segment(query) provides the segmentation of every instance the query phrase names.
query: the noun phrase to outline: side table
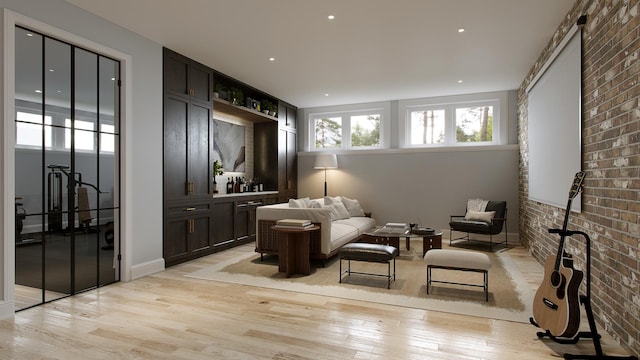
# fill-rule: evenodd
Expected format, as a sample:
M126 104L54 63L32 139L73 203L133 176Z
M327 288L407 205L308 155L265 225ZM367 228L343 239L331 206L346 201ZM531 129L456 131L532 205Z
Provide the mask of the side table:
M437 231L433 234L425 235L420 235L423 239L423 250L422 254L423 258L428 250L435 249L441 249L442 247L442 231Z
M279 272L285 272L287 278L296 273L306 275L310 275L310 261L309 257L310 249L310 236L311 232L319 230L321 226L315 225L310 227L302 228L283 227L275 225L270 228L282 235L278 235L278 242Z

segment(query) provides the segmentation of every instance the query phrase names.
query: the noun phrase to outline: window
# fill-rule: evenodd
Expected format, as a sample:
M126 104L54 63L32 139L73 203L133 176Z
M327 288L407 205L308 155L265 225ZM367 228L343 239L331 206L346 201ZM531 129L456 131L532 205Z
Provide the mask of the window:
M410 135L411 133L410 144L413 145L441 144L445 142L445 113L444 109L427 109L423 110L410 112Z
M36 147L42 147L42 134L43 116L39 114L23 112L18 111L16 118L17 119L16 126L16 145L19 145L29 147L31 146ZM52 120L51 116L44 116L44 135L45 147L50 148L52 147L52 129L50 125L52 125Z
M74 134L75 142L75 150L86 150L90 151L94 150L94 125L92 122L77 120L75 120L75 130ZM71 119L65 119L65 149L71 149Z
M101 124L100 129L101 129L100 138L100 152L109 152L113 153L115 150L115 126L113 125Z
M380 114L372 114L370 115L361 115L351 116L351 147L375 147L380 146Z
M383 125L383 110L368 111L347 111L339 113L335 113L313 114L309 116L311 128L310 134L312 147L311 150L334 149L351 149L378 148L382 147L382 142L381 129Z
M342 145L342 117L322 117L314 119L314 131L315 147L316 149L331 148L340 148Z
M494 134L494 126L497 115L499 102L495 100L489 100L467 103L458 103L417 106L406 106L406 146L410 147L431 146L455 146L496 144L499 136Z
M471 142L491 142L493 137L492 134L493 106L481 106L479 107L464 107L455 109L456 129L456 143Z

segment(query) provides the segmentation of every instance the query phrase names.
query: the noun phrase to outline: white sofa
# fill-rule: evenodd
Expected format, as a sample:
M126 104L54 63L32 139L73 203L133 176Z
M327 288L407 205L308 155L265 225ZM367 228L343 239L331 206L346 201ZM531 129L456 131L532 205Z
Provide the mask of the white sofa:
M375 220L363 212L358 202L347 198L336 197L324 199L300 199L292 200L288 203L262 206L258 207L256 211L257 228L256 237L256 251L262 254L278 254L277 233L271 229L277 220L286 219L307 219L320 226L320 232L312 234L311 240L310 259L326 259L337 253L338 249L347 243L357 240L365 233L373 229L375 225ZM334 203L325 205L325 201ZM344 206L345 202L351 206Z

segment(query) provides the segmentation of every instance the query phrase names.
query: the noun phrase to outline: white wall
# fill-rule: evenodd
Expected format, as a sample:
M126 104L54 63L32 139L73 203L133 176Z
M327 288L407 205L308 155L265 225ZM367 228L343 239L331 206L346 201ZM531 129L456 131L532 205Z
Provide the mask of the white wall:
M146 275L164 268L162 256L162 62L162 46L104 20L61 0L26 1L22 0L0 0L0 6L46 25L72 37L77 37L123 54L129 61L124 76L123 94L128 100L123 107L123 119L124 129L122 137L124 148L122 155L122 216L124 221L122 231L125 248L122 278L126 280ZM14 122L13 116L7 116L3 106L2 132L3 162L0 177L3 208L0 226L4 241L0 261L2 271L0 279L0 318L11 316L13 312L13 221L13 160L7 157L7 140L12 144L13 134L7 134L7 122ZM15 56L10 51L2 57L3 69L7 58ZM4 105L12 103L13 99L4 98Z

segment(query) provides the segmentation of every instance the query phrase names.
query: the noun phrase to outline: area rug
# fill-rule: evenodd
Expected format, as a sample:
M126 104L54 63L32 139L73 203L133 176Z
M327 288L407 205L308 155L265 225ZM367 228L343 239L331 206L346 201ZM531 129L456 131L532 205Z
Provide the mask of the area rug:
M490 257L492 264L489 274L489 302L485 301L483 288L448 284L433 283L428 294L426 292L426 267L421 255L421 243L410 250L402 249L396 261L396 279L388 290L386 278L356 274L348 275L344 274L340 283L339 266L340 261L337 256L325 262L324 267L318 262L312 262L311 274L307 276L297 275L288 278L278 271L278 256L266 256L261 260L259 254L254 253L252 249L232 259L184 275L194 278L297 292L429 310L446 312L527 323L532 313L531 304L533 297L532 291L509 255L508 249L495 252L484 252ZM443 281L482 284L483 278L481 273L433 269L432 278ZM387 270L386 264L351 261L352 271L386 274ZM343 271L346 267L347 262L343 261Z

